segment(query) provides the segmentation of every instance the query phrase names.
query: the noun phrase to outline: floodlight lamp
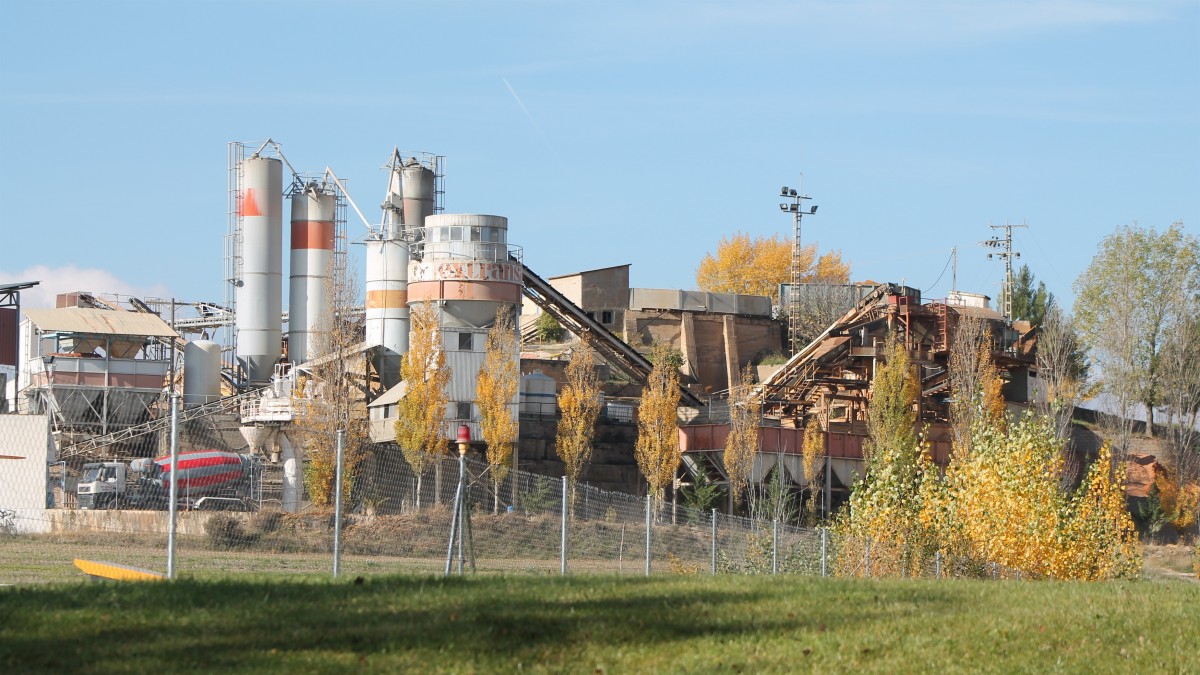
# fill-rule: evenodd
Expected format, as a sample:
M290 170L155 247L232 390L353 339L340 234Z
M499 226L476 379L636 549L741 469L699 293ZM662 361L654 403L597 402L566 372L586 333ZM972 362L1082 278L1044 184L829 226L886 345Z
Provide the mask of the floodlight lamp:
M794 189L789 189L789 196L794 197L798 196L797 195L797 191Z
M783 203L782 203L780 204L779 204L781 211L787 211L788 209L788 205Z
M786 186L781 187L781 196L785 196L785 198L788 194L788 189L790 189Z
M988 260L992 260L993 258L993 254L990 253L986 255Z
M810 214L815 214L817 211L818 206L817 205L813 205L810 210Z
M1014 252L1014 254L1013 254L1015 258L1020 258L1021 256L1020 252Z

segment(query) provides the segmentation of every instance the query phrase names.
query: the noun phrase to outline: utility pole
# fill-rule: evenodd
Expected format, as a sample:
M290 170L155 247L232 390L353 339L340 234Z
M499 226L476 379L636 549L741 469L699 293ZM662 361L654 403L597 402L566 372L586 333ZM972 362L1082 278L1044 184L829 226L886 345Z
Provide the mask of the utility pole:
M995 257L1005 262L1005 279L1002 290L1001 303L1003 314L1006 320L1011 321L1013 317L1012 302L1012 289L1013 285L1012 262L1014 258L1020 259L1020 253L1012 249L1012 228L1029 228L1024 220L1021 224L989 225L992 230L1004 229L1005 233L1004 238L994 235L989 239L979 243L980 245L994 249L1004 249L995 253L987 253L987 259L991 260Z
M800 351L800 308L799 287L803 270L801 268L801 220L803 215L814 215L818 209L816 205L811 206L807 212L802 210L802 201L812 199L801 192L783 185L780 194L782 198L791 199L791 203L780 203L780 210L791 213L793 218L793 242L790 273L790 294L788 306L789 349L792 355Z

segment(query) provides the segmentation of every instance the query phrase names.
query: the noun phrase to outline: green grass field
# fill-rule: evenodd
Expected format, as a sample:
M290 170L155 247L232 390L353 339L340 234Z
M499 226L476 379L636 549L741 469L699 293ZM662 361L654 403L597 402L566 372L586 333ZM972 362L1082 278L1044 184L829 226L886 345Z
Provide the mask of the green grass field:
M1200 584L1183 582L1073 583L824 579L804 577L664 576L654 578L490 576L470 578L369 577L365 581L185 580L172 583L112 583L56 584L0 589L0 672L120 673L125 672L582 672L586 673L854 671L893 672L1200 672Z

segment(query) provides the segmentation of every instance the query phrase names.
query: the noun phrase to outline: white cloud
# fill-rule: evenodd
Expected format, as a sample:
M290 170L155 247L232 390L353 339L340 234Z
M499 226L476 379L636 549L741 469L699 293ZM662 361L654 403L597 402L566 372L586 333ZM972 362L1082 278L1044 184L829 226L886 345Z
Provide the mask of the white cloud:
M39 285L21 292L21 307L48 308L55 307L55 296L60 293L82 291L96 294L143 297L171 297L168 288L160 284L147 287L126 282L107 270L95 268L81 268L71 265L54 268L44 265L36 265L17 272L0 271L0 284L38 281Z

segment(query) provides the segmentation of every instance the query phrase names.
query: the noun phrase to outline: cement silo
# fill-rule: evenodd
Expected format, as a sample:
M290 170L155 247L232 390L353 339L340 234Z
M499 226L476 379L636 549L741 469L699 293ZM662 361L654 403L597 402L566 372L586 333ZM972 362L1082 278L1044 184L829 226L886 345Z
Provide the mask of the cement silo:
M183 400L186 408L213 402L221 398L220 385L221 357L221 344L210 340L193 340L184 346L184 387Z
M288 354L291 362L299 364L322 355L330 326L330 289L335 242L336 194L313 181L295 186L290 196L291 208L291 245L289 307Z
M421 259L410 262L408 294L410 304L428 302L437 308L447 360L452 376L449 392L448 427L452 429L463 423L471 425L473 436L478 437L478 412L472 404L476 397L475 383L485 352L486 334L495 321L498 309L507 309L516 318L521 301L523 281L518 249L507 244L507 219L501 216L468 214L439 214L426 217L422 240ZM515 415L517 400L514 396L513 409ZM520 359L515 350L511 358Z
M241 191L238 211L241 234L241 271L237 280L236 307L237 345L236 354L248 384L264 384L269 382L281 353L282 275L282 161L254 155L240 162Z
M409 246L418 245L426 217L433 214L436 202L437 158L428 166L413 158L405 161L395 152L392 162L387 195L382 206L384 217L381 229L369 235L366 241L366 315L365 336L368 345L374 347L372 362L384 390L399 384L401 358L408 348L409 326L408 289Z

